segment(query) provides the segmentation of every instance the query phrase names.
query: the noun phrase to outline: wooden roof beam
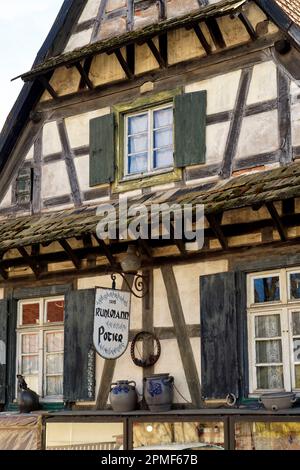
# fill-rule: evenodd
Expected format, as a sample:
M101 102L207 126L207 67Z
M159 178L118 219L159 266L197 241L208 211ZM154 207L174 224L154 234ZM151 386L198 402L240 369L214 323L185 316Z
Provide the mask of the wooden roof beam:
M53 99L57 99L59 97L53 88L50 84L48 79L43 75L39 76L38 75L38 79L51 96Z
M0 265L0 274L1 276L4 280L8 280L9 278L9 277L8 273L6 269ZM3 253L0 253L0 259L2 262L2 260L4 256L5 252L1 252Z
M108 260L112 267L118 267L118 264L115 259L105 242L101 239L95 234L94 235L94 236L103 252L104 252L104 254Z
M18 251L25 261L29 266L37 278L39 278L41 271L40 266L36 263L34 262L34 258L28 254L27 250L23 247L17 247Z
M167 62L161 53L161 50L158 49L155 44L152 38L149 38L146 42L153 55L161 68L166 68L167 66Z
M252 40L256 40L258 37L257 33L256 32L251 23L247 17L243 12L240 12L237 16L243 24L249 35Z
M205 51L207 55L210 55L212 51L212 49L206 38L203 33L198 23L197 23L192 26L192 27L201 45ZM189 26L188 29L191 29Z
M61 246L67 254L70 259L77 270L79 270L81 267L81 261L77 256L70 245L69 244L66 240L60 240L59 242Z
M76 69L77 69L81 77L83 83L91 90L95 89L94 88L94 86L92 82L89 77L88 73L79 61L75 65Z
M146 240L142 239L139 239L138 242L139 245L143 251L146 255L148 259L152 259L153 257L152 249L149 245Z
M271 216L274 223L274 225L279 234L282 241L287 241L288 237L286 227L284 227L283 223L273 202L268 202L267 201L266 206Z
M128 79L130 79L130 80L134 78L134 74L130 67L128 63L124 58L122 53L120 49L117 49L114 53L118 61L125 73Z
M214 215L212 214L207 214L206 217L214 234L219 241L221 245L224 250L228 250L228 242L226 237L225 236L221 227L221 222L222 216L223 214Z

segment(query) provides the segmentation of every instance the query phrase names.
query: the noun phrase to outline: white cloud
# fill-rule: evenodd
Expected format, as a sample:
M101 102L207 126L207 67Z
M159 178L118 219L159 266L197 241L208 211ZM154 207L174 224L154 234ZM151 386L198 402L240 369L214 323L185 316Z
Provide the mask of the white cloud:
M22 87L22 81L11 82L12 78L30 69L36 55L48 33L56 17L64 0L11 0L8 2L2 0L2 4L0 10L0 53L1 61L0 84L0 130Z

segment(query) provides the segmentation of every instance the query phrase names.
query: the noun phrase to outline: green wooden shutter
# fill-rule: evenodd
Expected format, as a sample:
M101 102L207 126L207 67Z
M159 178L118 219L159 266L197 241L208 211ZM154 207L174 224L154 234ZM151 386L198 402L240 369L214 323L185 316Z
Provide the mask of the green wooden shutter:
M94 317L95 289L68 292L65 296L65 325L64 329L65 333L64 362L64 399L66 402L87 401L94 401L95 397L95 352L93 344L93 329Z
M234 272L229 272L200 277L201 321L201 379L202 395L204 399L225 399L228 394L233 393L237 397L246 395L248 380L246 326L247 322L246 303L246 277L244 273Z
M115 167L115 129L114 122L115 124L114 114L112 113L101 117L90 120L90 186L95 186L100 184L109 183L114 181Z
M191 93L180 95L175 97L175 165L180 168L192 165L203 164L206 160L206 120L207 94L206 90L199 92Z
M1 300L0 303L0 404L5 404L6 398L6 375L7 353L7 330L8 308L8 302L5 300Z

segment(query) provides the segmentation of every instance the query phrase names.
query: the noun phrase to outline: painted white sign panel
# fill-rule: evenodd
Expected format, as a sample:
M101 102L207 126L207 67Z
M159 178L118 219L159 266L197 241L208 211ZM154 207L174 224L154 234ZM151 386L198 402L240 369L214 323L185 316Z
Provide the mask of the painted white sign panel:
M94 345L98 354L103 358L108 359L116 359L123 355L128 346L129 340L130 313L131 299L131 295L129 292L110 289L96 288L94 320Z

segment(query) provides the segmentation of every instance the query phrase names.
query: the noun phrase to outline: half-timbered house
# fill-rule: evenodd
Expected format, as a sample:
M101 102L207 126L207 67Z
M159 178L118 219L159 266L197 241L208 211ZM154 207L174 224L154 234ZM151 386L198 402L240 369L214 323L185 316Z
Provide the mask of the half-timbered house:
M261 393L286 391L300 394L300 102L300 1L294 0L66 0L30 71L21 75L25 85L2 130L0 141L0 398L0 433L9 431L17 406L17 374L23 375L30 388L38 392L44 411L26 418L33 427L43 419L47 448L107 448L196 443L233 448L300 448L300 407L274 413L264 410L258 402ZM97 236L98 206L109 203L118 209L124 198L131 204L205 204L204 247L191 251L187 239L157 237L135 241L118 237L105 242ZM155 334L161 345L161 355L155 366L140 368L131 360L130 345L120 359L106 360L94 353L93 338L95 287L112 287L111 273L116 275L117 289L133 290L130 323L130 342L141 330ZM134 380L142 395L143 379L154 373L169 373L175 380L173 411L162 414L151 413L142 402L135 413L113 413L108 400L111 384L119 380ZM144 291L135 293L136 275L125 275L120 264L133 244L142 264L139 271L147 285ZM139 347L143 358L155 354L155 343L146 342ZM29 434L26 445L33 445Z

